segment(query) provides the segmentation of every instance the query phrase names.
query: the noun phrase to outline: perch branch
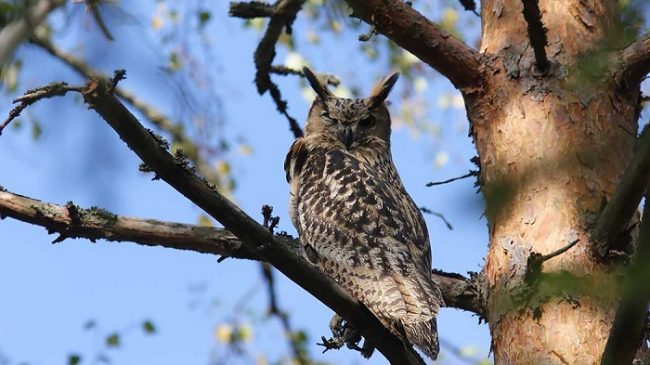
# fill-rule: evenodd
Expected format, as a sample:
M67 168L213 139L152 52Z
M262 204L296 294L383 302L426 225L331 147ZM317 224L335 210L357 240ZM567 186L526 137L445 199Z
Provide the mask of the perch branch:
M549 62L546 54L545 47L547 44L547 31L542 22L538 0L522 0L523 5L523 9L522 13L527 24L527 30L530 43L533 49L537 68L541 73L545 73L548 68Z
M479 87L482 81L480 57L478 52L440 28L409 5L409 1L393 0L345 0L353 11L352 16L359 18L406 50L410 52L445 76L459 89L469 91L474 88Z
M650 262L650 204L648 200L650 196L646 191L646 197L638 242L637 252L631 265L628 267L623 285L622 294L606 346L601 361L602 365L621 364L632 364L642 339L648 316L648 305L650 301Z
M101 116L117 133L120 137L144 162L159 177L222 224L228 230L234 234L249 248L315 297L351 322L392 364L422 364L422 360L412 348L405 346L403 342L389 331L360 303L343 290L334 282L292 251L265 228L191 171L186 164L170 155L121 103L116 97L109 93L109 88L105 80L90 80L82 92L85 102Z
M622 50L619 55L620 63L620 70L616 78L623 85L628 89L633 89L635 85L638 85L650 71L650 31Z
M620 180L612 197L601 214L592 232L592 237L597 254L604 258L614 243L621 238L638 207L650 177L650 127L646 125L637 141L635 154Z
M72 238L84 238L94 241L101 239L109 241L127 241L150 246L159 246L239 258L256 259L255 253L247 248L231 233L222 229L146 219L141 219L119 216L100 208L85 209L78 207L73 208L78 218L72 221L70 205L65 206L48 203L4 191L0 193L0 214L2 218L9 217L46 228L49 233L58 233L59 237ZM291 240L287 240L286 244L291 244Z
M243 259L262 260L255 250L251 250L230 232L224 229L146 219L133 218L116 215L103 209L94 207L89 209L75 207L76 218L73 225L69 207L41 201L9 192L0 186L0 218L10 217L17 220L43 227L50 233L55 233L71 239L84 238L94 241L101 239L114 242L130 242L150 246L156 246ZM468 279L461 275L434 270L431 278L439 284L447 307L457 308L481 314L482 308L476 277L472 276ZM276 235L274 239L278 240L296 255L303 254L298 240L288 236Z

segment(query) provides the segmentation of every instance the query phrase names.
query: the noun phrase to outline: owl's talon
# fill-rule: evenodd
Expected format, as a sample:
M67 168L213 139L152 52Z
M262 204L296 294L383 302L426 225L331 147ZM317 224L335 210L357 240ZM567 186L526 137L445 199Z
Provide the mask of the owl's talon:
M361 341L362 337L357 330L351 327L343 318L336 314L335 314L330 321L329 326L334 337L327 339L323 336L321 338L322 343L317 344L325 347L323 353L331 349L340 349L345 344L347 348L360 352L364 358L369 358L375 349L366 341L364 341L363 345L359 347L359 342Z

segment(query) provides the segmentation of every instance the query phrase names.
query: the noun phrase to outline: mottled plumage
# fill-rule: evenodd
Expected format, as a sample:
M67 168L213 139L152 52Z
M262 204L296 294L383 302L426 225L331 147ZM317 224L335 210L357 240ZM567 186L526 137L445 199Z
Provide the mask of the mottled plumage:
M335 97L308 69L303 69L310 83L318 95L309 112L305 136L296 140L291 147L285 162L285 170L291 187L290 214L308 258L363 303L396 335L420 348L430 357L435 359L439 349L435 317L442 302L441 294L431 278L431 254L426 226L419 210L405 190L393 164L390 149L390 117L384 101L398 77L396 73L376 86L368 99L347 99Z

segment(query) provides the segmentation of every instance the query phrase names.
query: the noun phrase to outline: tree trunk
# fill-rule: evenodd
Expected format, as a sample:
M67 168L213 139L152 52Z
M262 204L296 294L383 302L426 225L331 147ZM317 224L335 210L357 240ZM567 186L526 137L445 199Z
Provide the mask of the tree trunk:
M639 90L621 90L608 72L615 61L612 51L622 48L616 1L594 0L541 0L539 4L548 38L546 50L551 65L545 75L537 70L522 11L522 0L483 0L482 5L482 29L481 52L491 66L483 90L464 90L474 140L480 157L482 186L490 235L489 251L484 270L489 286L487 318L491 331L496 364L598 364L612 324L617 296L615 280L618 271L614 266L595 258L589 233L601 206L612 194L618 180L630 158L637 128ZM532 252L548 254L577 239L579 244L546 262L541 266L545 277L559 279L524 283L527 260Z

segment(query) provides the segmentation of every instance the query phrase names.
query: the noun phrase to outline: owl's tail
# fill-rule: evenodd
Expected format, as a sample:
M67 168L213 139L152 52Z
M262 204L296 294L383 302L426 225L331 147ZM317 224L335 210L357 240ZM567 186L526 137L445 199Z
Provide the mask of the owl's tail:
M406 323L402 322L402 327L409 342L413 344L422 351L429 357L434 360L436 359L439 352L439 344L436 318L434 317L428 322L414 322Z

